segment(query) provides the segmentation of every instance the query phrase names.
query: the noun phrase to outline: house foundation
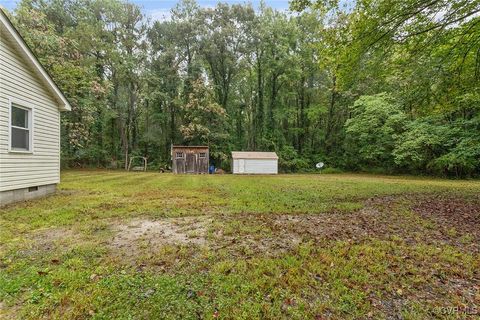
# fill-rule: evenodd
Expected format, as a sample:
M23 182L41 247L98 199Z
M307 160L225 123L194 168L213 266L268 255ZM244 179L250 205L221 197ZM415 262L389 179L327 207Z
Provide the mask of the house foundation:
M13 190L3 191L0 192L0 206L2 206L16 202L22 201L29 200L42 197L52 194L56 192L56 184L50 184L46 185L23 188Z

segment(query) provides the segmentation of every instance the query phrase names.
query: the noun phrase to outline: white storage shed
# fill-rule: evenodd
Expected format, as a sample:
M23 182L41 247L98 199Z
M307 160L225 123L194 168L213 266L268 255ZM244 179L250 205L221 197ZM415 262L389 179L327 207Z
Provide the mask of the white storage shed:
M257 152L249 151L245 152L235 151L232 154L233 163L232 168L234 174L278 174L278 155L274 152Z

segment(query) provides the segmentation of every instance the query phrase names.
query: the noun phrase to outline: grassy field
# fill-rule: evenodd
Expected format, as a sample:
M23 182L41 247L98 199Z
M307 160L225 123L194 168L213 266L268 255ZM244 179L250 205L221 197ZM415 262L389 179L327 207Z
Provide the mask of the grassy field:
M437 179L342 174L326 175L231 176L180 176L152 173L126 173L118 171L68 171L63 173L58 193L47 198L13 205L0 209L0 318L37 319L41 318L92 319L349 319L367 318L414 319L439 318L474 318L480 314L480 181L453 181Z

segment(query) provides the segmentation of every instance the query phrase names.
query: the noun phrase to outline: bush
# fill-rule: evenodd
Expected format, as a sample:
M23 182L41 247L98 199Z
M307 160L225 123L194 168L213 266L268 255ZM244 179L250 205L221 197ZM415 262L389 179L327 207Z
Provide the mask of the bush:
M302 158L292 146L285 146L278 152L279 158L279 163L280 171L285 173L298 172L305 172L312 171L314 168L309 159Z
M371 96L363 96L358 99L350 109L353 117L345 123L346 138L345 141L345 150L349 150L347 157L347 166L358 169L363 167L374 168L391 168L395 165L392 153L395 146L397 136L403 132L407 121L406 117L401 108L390 95L383 93Z
M342 169L330 167L326 167L328 168L323 169L320 171L319 172L323 174L337 174L345 172Z
M397 165L410 171L426 172L439 175L448 176L469 176L473 175L480 170L480 141L478 138L480 135L480 119L464 120L458 120L452 123L442 123L442 118L426 118L414 121L409 124L404 134L399 138L398 143L393 153Z

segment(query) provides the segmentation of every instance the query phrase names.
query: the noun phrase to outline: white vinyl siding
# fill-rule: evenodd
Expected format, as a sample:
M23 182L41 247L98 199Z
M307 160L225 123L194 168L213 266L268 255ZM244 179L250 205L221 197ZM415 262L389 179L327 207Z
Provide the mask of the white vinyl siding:
M233 166L232 171L234 174L239 173L239 160L237 159L233 159Z
M272 159L233 159L233 173L236 174L278 174L278 160Z
M0 191L4 191L56 183L60 182L60 115L59 106L45 85L31 69L31 65L20 55L20 50L9 34L2 30L0 37ZM11 104L32 109L31 148L31 153L11 152L9 135Z

